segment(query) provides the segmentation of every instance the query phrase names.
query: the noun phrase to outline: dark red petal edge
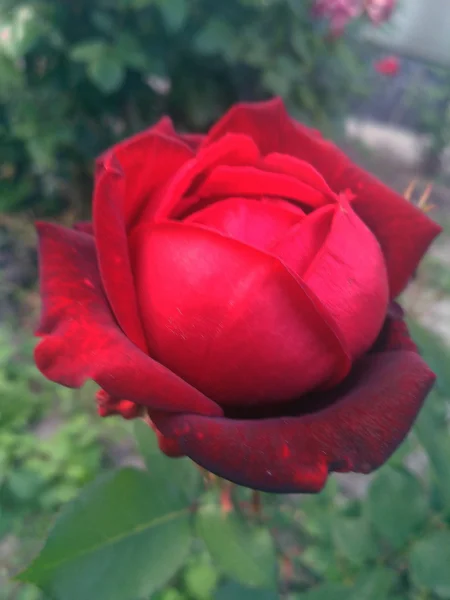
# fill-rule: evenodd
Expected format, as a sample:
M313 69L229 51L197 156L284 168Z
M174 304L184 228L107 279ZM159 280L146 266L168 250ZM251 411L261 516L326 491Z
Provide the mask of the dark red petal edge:
M95 234L94 233L93 226L91 222L85 221L81 221L83 222L78 222L74 224L73 228L78 231L91 235Z
M404 314L403 310L399 304L393 302L389 307L386 319L382 329L370 352L380 352L392 350L405 350L418 352L418 349L411 337L406 323L404 320Z
M38 225L39 241L41 295L43 305L40 325L36 334L43 337L35 351L36 365L48 379L69 387L80 387L88 379L93 379L111 396L160 410L216 415L221 415L222 411L216 404L141 351L123 334L116 322L104 294L97 265L94 240L92 236L56 225L42 223Z
M323 489L330 471L367 473L382 465L407 435L426 396L434 382L435 376L417 353L408 351L391 351L367 355L346 382L349 387L336 402L319 412L302 416L259 420L239 420L191 415L152 414L152 419L161 433L167 438L177 440L181 451L207 470L240 485L269 492L284 493L317 492Z

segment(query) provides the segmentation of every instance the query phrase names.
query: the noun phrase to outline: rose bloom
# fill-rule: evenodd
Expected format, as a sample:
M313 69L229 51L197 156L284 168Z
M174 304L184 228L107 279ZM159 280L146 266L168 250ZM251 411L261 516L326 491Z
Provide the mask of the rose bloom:
M435 378L410 338L400 308L393 300L405 288L424 252L441 229L417 208L350 161L334 144L289 117L280 99L254 104L237 104L204 135L177 134L167 116L150 129L115 146L98 160L92 223L81 223L71 229L48 223L39 223L42 317L38 333L43 338L36 350L36 364L46 377L69 387L79 387L89 378L99 383L98 406L101 415L144 416L157 432L161 449L171 456L186 455L206 469L241 485L273 492L319 492L331 471L369 472L383 464L407 434Z

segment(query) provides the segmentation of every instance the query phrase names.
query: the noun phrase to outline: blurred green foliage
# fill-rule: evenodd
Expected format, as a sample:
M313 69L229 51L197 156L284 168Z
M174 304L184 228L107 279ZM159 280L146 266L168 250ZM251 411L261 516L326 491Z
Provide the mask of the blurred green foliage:
M198 469L187 459L170 460L158 451L152 432L143 424L96 418L93 405L94 386L75 392L47 382L36 371L32 361L33 340L13 327L0 329L0 600L177 600L450 600L449 560L450 536L450 380L448 371L450 349L440 337L413 319L409 327L425 359L437 374L437 383L409 436L384 467L371 476L332 476L323 492L315 496L290 496L262 495L262 514L252 511L253 492L242 488L233 488L234 510L225 512L222 502L223 486L219 481L205 484ZM427 293L445 294L449 267L436 256L425 263L418 276ZM47 530L59 512L49 547L18 582L10 579L38 550ZM126 457L136 464L139 453L149 472L127 468L109 471ZM57 586L43 593L30 582L49 584ZM124 444L134 430L137 445L131 448ZM109 577L98 576L102 564L107 565ZM90 583L97 587L90 598Z
M5 578L39 545L40 539L57 511L76 495L81 486L92 480L109 461L102 438L115 438L118 422L105 425L93 415L93 387L89 386L81 392L58 387L41 377L32 360L34 340L23 332L17 333L4 325L0 329L0 599L19 598L23 600L31 600L37 597L36 593L27 587L17 592L16 587L8 584Z
M326 24L311 18L311 0L128 0L1 0L0 9L0 211L12 211L32 207L34 213L56 213L69 209L78 215L88 211L91 193L93 158L113 143L148 126L164 113L170 114L181 129L203 131L236 100L254 100L281 94L295 116L324 129L345 107L349 92L364 88L360 60L345 39L331 40L326 36Z
M429 70L429 82L426 86L412 85L409 93L410 97L406 102L411 104L418 113L419 119L418 125L420 132L428 136L429 141L424 158L424 174L434 177L439 174L444 150L450 143L450 72L448 67L432 66Z
M75 598L97 600L119 598L124 588L110 582L125 580L134 594L131 600L450 600L450 514L449 351L438 337L412 322L413 335L439 380L411 434L385 467L371 477L359 478L369 485L358 495L345 479L334 475L319 496L263 496L262 515L251 513L251 491L234 488L235 510L224 515L220 487L204 488L199 472L189 461L165 459L156 449L150 431L136 428L137 449L122 448L122 435L131 427L118 421L100 420L93 415L93 387L74 392L49 383L36 372L32 359L32 340L7 327L0 328L0 600L54 600L33 586L6 580L35 553L51 520L63 508L54 531L58 555L70 568L52 570L56 581ZM93 158L111 144L153 123L162 113L169 113L182 130L204 130L237 99L254 100L282 94L294 116L325 130L345 108L347 95L363 84L361 65L346 39L329 41L322 24L310 18L310 0L289 0L1 0L0 15L0 211L28 210L34 215L69 211L77 218L89 213ZM87 538L101 543L106 531L94 528L108 506L114 517L110 522L123 536L109 544L104 556L110 575L95 579L100 565L87 554L81 567L73 556L74 543L83 550ZM431 258L425 285L449 294L448 267ZM93 478L126 457L136 460L138 448L149 473L124 468L93 484ZM85 595L84 569L88 569L99 586L93 598ZM2 295L8 288L18 302L16 276L3 276ZM45 558L28 580L38 582L49 569ZM18 284L33 279L34 261L20 255L20 263L33 263ZM0 250L11 255L11 236L2 233ZM89 509L93 527L78 527ZM100 498L97 507L83 500L96 495ZM440 128L430 113L429 129ZM127 573L115 572L127 559ZM126 488L114 484L128 477ZM76 493L87 484L80 501Z
M10 584L10 595L0 595L1 600L64 600L86 596L95 584L95 600L277 600L450 600L449 560L450 536L450 437L449 382L441 376L410 435L385 466L371 477L359 476L363 488L358 491L344 477L332 476L322 494L312 496L290 496L262 495L262 513L254 512L252 491L236 487L232 489L233 511L221 502L226 485L217 480L203 486L198 469L187 459L169 460L157 450L155 438L147 426L139 422L133 425L138 449L149 472L127 468L110 473L86 488L79 497L66 505L42 554L20 578L25 582L37 582L49 591L47 597L28 584ZM411 326L425 358L439 375L450 350L435 336L414 321ZM72 458L67 461L92 474L93 465L86 444L72 441ZM69 417L59 433L65 437L79 418ZM64 470L65 486L78 486L81 481ZM108 578L97 577L101 564L108 564ZM91 422L78 439L93 438L86 430L95 431ZM56 501L64 504L65 492Z

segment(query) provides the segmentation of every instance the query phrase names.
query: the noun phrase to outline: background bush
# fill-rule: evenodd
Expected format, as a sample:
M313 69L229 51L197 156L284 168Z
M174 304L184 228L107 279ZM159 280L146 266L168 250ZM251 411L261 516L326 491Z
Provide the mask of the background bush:
M108 146L152 123L167 112L181 130L204 130L234 102L282 95L292 114L328 133L340 125L349 97L363 92L368 74L351 35L331 41L326 24L311 18L311 0L0 0L0 600L55 600L52 592L41 592L28 582L41 584L48 574L48 565L35 562L20 583L10 579L38 550L49 524L62 509L64 515L54 530L61 558L71 568L50 571L62 590L56 599L110 600L123 594L118 581L130 577L130 600L450 600L450 471L449 350L445 343L418 324L433 303L450 298L450 268L443 252L426 260L415 283L424 293L428 308L416 311L413 333L439 382L409 437L385 467L371 477L361 477L362 491L345 477L334 476L319 496L263 496L263 514L251 512L252 494L246 489L234 488L235 509L225 516L222 504L225 485L204 480L191 462L168 460L156 450L151 432L141 424L99 419L95 414L93 385L79 391L65 390L44 380L33 367L31 331L37 314L35 239L31 219L49 214L67 223L90 213L93 159ZM100 513L90 515L96 521L108 506L123 529L123 546L112 540L103 564L116 564L94 598L85 596L86 573L98 573L98 564L87 552L82 573L73 558L73 536L63 529L86 514L85 498L92 494L105 494ZM162 531L169 547L154 542L154 529L148 528L145 551L122 572L119 568L137 543L127 525L143 495L130 493L132 483L150 489L144 512L149 521L172 508L179 490L197 493L197 513L185 523L174 538ZM448 132L425 97L423 129L447 140ZM109 472L125 463L150 471L126 469ZM82 531L76 542L86 550ZM93 479L107 471L105 478L92 485ZM81 486L88 487L74 500Z
M311 17L311 0L101 0L2 0L0 13L0 211L13 211L31 207L35 213L57 213L69 209L78 216L89 210L92 178L92 159L113 143L151 124L163 113L169 113L181 129L202 131L236 100L264 99L275 94L283 97L295 115L324 129L345 107L348 94L361 87L359 62L345 40L332 40L326 35L326 24Z

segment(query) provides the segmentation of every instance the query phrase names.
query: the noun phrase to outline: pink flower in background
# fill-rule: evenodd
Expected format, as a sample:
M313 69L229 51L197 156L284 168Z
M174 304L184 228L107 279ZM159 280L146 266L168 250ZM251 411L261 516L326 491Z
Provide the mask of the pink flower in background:
M396 4L396 0L316 0L313 9L313 14L318 17L328 19L330 23L330 28L333 35L337 36L341 35L349 22L366 14L374 24L379 25L388 20L391 16Z
M379 25L385 22L390 19L395 8L396 0L367 0L365 10L369 18L374 24Z
M343 32L348 23L358 17L361 16L364 8L362 0L316 0L313 10L313 14L318 17L324 18L330 20L330 28L332 33L337 36L342 35Z
M400 69L400 60L395 56L389 56L375 62L374 67L377 72L383 75L388 76L396 76Z

